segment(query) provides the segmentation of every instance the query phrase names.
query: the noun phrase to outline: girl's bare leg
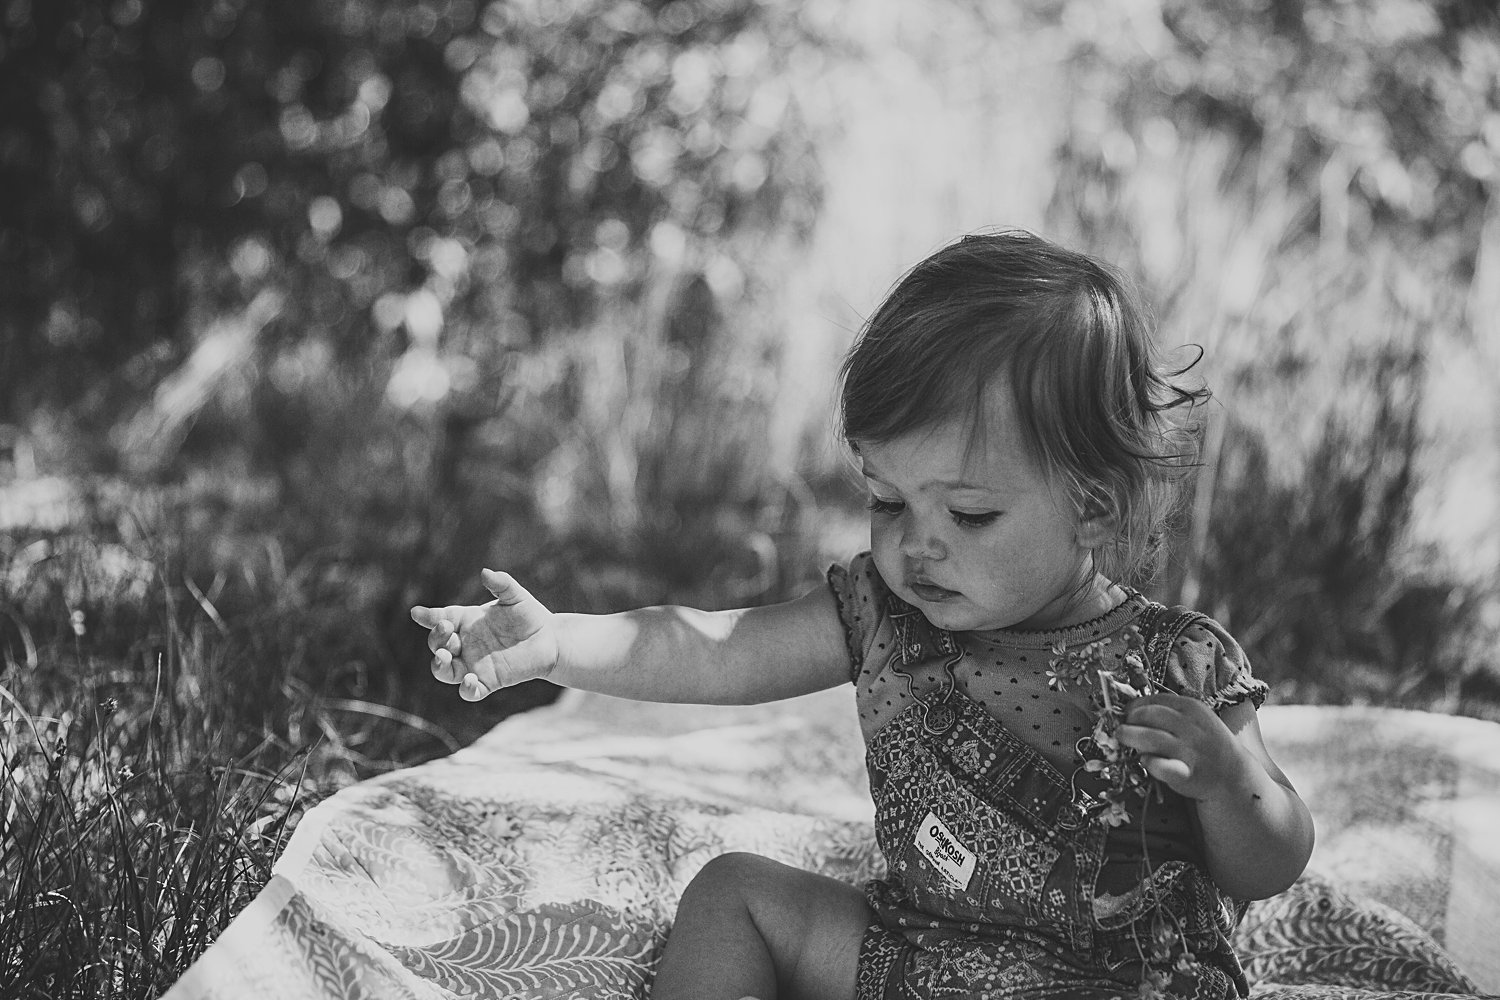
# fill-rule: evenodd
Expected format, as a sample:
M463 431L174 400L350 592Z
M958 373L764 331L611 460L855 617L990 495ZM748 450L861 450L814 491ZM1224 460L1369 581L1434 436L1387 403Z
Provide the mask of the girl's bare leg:
M854 1000L859 949L863 934L873 917L861 891L837 880L796 869L753 854L734 853L710 860L685 890L651 992L652 1000L738 1000L748 995L764 1000Z

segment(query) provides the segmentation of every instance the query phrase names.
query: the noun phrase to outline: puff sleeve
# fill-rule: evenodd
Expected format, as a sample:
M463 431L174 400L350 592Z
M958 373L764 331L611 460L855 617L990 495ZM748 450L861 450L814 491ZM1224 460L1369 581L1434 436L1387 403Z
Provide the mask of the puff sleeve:
M1253 676L1248 659L1237 641L1217 622L1203 617L1186 627L1175 641L1166 659L1165 686L1174 692L1201 700L1216 711L1249 698L1257 708L1263 703L1270 688L1266 683Z
M843 627L850 659L849 678L854 681L867 671L867 660L876 644L878 631L889 630L887 602L888 589L876 569L870 553L866 552L854 557L847 565L832 564L827 571L827 580L836 602Z

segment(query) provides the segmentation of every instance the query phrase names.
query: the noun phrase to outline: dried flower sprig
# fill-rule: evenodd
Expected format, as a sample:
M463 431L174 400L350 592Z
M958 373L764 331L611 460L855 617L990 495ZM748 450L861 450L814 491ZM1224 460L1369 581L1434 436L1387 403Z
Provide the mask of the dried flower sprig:
M1106 785L1105 789L1082 804L1087 814L1099 823L1113 828L1129 821L1131 810L1141 802L1153 785L1135 751L1121 745L1115 735L1130 702L1137 697L1157 691L1146 665L1144 638L1134 624L1125 631L1126 650L1117 664L1105 665L1104 656L1111 643L1099 640L1071 648L1061 642L1053 646L1047 674L1048 686L1056 691L1086 690L1094 724L1091 734L1078 742L1084 771L1097 775Z
M1082 771L1097 775L1105 784L1104 789L1091 797L1080 791L1080 810L1095 822L1112 829L1130 821L1132 811L1143 806L1148 793L1157 789L1135 750L1121 744L1116 734L1131 701L1159 690L1148 671L1145 640L1137 626L1132 624L1125 631L1126 650L1113 665L1105 662L1109 641L1095 641L1071 648L1061 642L1053 646L1047 677L1049 688L1060 691L1074 690L1087 691L1093 730L1078 743ZM1163 1000L1167 995L1172 971L1189 974L1197 969L1197 960L1179 931L1159 911L1153 923L1152 941L1137 943L1145 968L1136 996L1141 1000Z

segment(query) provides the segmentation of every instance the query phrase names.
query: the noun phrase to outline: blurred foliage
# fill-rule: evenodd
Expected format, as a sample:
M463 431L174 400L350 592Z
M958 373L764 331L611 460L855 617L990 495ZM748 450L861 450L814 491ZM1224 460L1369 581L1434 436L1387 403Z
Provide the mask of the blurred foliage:
M563 581L562 598L590 607L636 600L643 587L711 603L765 578L764 544L725 541L781 524L785 489L764 484L766 444L750 444L774 392L775 348L740 331L729 351L719 331L737 310L765 332L773 321L753 305L813 222L820 188L810 137L790 96L790 60L814 57L821 46L799 3L728 0L521 2L454 0L6 2L0 58L0 327L0 415L34 428L59 424L74 471L118 468L140 479L270 482L269 503L220 507L222 531L277 538L297 552L337 552L385 621L411 600L454 596L486 558L512 566L543 562L542 583ZM547 521L535 484L557 484L565 466L599 482L551 494L550 510L572 504L578 543ZM721 412L722 432L676 447L690 412ZM615 585L607 571L579 581L580 564L619 563ZM694 586L715 571L740 581ZM648 556L658 572L626 570Z
M1492 665L1500 567L1475 579L1413 535L1414 511L1428 480L1464 458L1444 451L1431 432L1431 361L1446 353L1466 357L1495 333L1492 318L1471 307L1500 161L1500 17L1489 3L1361 0L1166 3L1159 20L1109 16L1087 3L1062 7L1079 82L1053 211L1059 225L1145 277L1169 342L1205 345L1208 379L1226 402L1210 419L1204 474L1164 594L1201 605L1236 629L1284 700L1370 701L1492 713L1499 684Z
M7 1L0 55L0 164L6 192L0 242L7 298L3 399L12 418L43 402L75 404L118 366L132 363L124 378L145 387L183 355L205 320L249 301L255 288L273 284L292 296L262 360L283 368L272 389L295 397L298 376L323 352L355 366L441 332L455 354L480 367L508 347L578 323L606 300L638 289L651 262L647 240L687 245L771 222L807 227L817 189L778 65L807 38L793 6L733 0L476 4L470 0L273 0L267 3L124 0L115 3Z
M1307 238L1356 250L1372 237L1395 242L1413 255L1413 262L1441 271L1473 261L1492 184L1500 178L1500 13L1482 0L1266 0L1256 3L1163 1L1160 25L1126 24L1083 3L1067 4L1062 18L1075 41L1081 92L1063 161L1090 165L1096 173L1062 189L1089 216L1093 243L1121 248L1136 226L1120 225L1119 208L1131 202L1109 183L1110 176L1133 171L1155 151L1178 152L1204 139L1228 139L1234 145L1220 179L1226 194L1275 191L1308 198L1307 209L1281 235L1281 248Z

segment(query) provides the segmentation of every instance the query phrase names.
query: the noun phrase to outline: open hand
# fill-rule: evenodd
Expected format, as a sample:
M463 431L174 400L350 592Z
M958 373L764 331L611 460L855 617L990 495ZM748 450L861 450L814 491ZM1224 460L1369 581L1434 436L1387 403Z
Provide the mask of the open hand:
M495 600L480 606L413 607L410 612L413 621L429 630L428 645L433 654L431 669L438 681L460 685L460 696L467 701L476 701L501 688L548 675L557 663L558 646L554 615L508 574L486 569L480 578Z
M1196 699L1171 693L1158 693L1134 699L1126 709L1125 719L1115 733L1121 743L1138 751L1148 773L1185 797L1202 800L1224 790L1243 772L1249 758L1230 730L1208 705Z

